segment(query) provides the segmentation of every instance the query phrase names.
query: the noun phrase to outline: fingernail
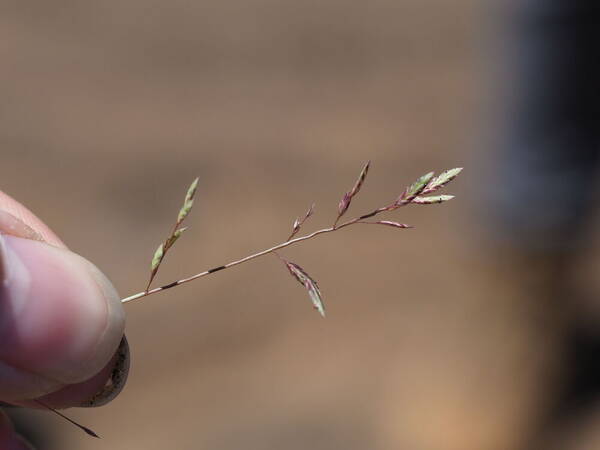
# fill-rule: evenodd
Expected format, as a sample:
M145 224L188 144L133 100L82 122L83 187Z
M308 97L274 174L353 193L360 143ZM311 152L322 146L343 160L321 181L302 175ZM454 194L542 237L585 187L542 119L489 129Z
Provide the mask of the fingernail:
M8 367L17 368L45 379L67 384L82 382L98 373L112 358L123 334L124 324L124 315L117 292L107 279L93 264L74 253L33 240L0 235L0 335L0 361Z
M124 334L114 358L115 360L110 377L102 389L89 399L80 403L78 407L97 407L105 405L111 401L121 392L125 385L127 380L130 366L130 354L127 340Z
M129 348L124 335L118 349L109 363L97 374L93 377L81 383L72 384L39 399L45 403L51 405L56 408L79 407L96 407L105 405L117 396L125 386L129 370L130 359L129 352ZM22 406L31 406L36 407L35 403L25 402Z

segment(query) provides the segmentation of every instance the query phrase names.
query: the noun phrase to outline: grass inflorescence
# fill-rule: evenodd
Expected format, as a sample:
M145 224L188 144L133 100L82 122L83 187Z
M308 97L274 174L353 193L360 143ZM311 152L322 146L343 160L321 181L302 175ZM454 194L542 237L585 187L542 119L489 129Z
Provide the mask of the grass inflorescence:
M198 185L198 177L193 181L186 194L184 202L171 233L157 249L151 261L150 277L145 290L121 300L125 303L139 299L250 261L268 254L273 254L280 259L293 277L305 287L314 307L324 317L325 311L322 295L317 282L301 266L284 258L279 252L285 248L316 237L320 235L337 231L355 224L383 225L400 229L412 228L411 225L389 220L368 220L382 214L409 205L426 205L444 203L455 197L451 195L431 195L444 187L458 176L463 168L456 168L445 171L436 176L434 172L430 172L420 177L406 188L393 202L351 219L342 221L349 209L353 198L359 193L365 181L371 165L369 160L363 167L353 187L343 195L339 203L336 218L331 226L297 237L305 224L315 211L314 202L304 215L296 219L293 223L291 232L287 240L274 246L239 259L172 282L152 289L151 285L168 251L187 228L180 226L191 210Z

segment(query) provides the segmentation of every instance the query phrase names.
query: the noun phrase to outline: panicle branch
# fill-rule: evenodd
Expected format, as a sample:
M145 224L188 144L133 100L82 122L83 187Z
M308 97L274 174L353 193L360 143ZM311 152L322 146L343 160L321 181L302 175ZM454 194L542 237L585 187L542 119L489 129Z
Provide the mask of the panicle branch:
M315 203L312 203L310 207L302 218L296 218L294 222L292 231L290 235L287 240L291 240L300 230L305 221L313 215L315 208Z
M317 282L301 266L284 258L279 254L280 250L321 235L337 231L355 224L365 224L380 225L400 229L413 228L408 224L387 220L378 220L372 221L366 220L411 204L424 205L441 203L451 200L455 196L449 195L426 196L437 191L453 181L463 168L457 168L444 171L436 177L434 173L430 172L420 177L403 191L394 202L361 215L342 223L338 223L348 210L352 200L359 192L365 180L372 162L368 161L363 167L358 178L350 191L346 192L339 203L336 219L331 227L321 229L300 237L296 237L304 224L314 213L315 204L313 203L304 215L296 219L293 224L291 233L286 241L269 248L228 263L150 290L150 285L156 274L167 252L186 229L180 226L192 208L194 196L197 188L198 179L194 180L188 191L172 232L168 238L161 244L155 253L152 262L150 280L145 290L120 300L125 303L151 295L238 265L269 254L274 254L280 259L292 276L306 288L313 305L321 315L325 317L325 311L322 295Z
M338 214L333 226L335 227L342 216L346 213L349 208L352 198L357 195L363 185L371 164L370 159L364 166L361 171L358 178L355 183L353 187L350 191L345 193L339 203L338 208Z
M164 242L159 245L155 252L151 261L151 270L149 280L146 287L145 292L149 292L149 289L168 251L178 239L187 229L187 227L180 227L180 226L188 215L192 208L194 203L194 197L198 186L199 178L196 178L191 184L188 189L182 206L178 214L178 216L170 235L166 239Z

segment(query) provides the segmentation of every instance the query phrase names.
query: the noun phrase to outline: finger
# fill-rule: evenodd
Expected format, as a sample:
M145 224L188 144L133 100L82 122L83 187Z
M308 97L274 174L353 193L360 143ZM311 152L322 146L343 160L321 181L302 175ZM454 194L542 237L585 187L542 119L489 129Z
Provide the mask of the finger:
M35 398L93 378L107 368L123 336L124 315L117 292L103 274L90 262L66 249L58 237L31 213L9 197L0 192L0 343L0 399L13 402L29 398Z
M17 405L34 408L40 408L41 404L36 401L41 400L42 405L49 405L57 409L65 408L74 406L81 407L94 407L101 406L109 402L117 396L125 385L129 370L129 351L126 338L124 336L118 350L108 364L97 374L84 382L66 386L66 387L37 399L17 402Z
M124 328L124 316L117 293L105 277L90 263L74 253L36 241L0 235L0 273L3 283L0 294L0 377L5 381L0 387L0 397L7 400L37 397L67 385L82 382L94 376L109 362L119 344Z

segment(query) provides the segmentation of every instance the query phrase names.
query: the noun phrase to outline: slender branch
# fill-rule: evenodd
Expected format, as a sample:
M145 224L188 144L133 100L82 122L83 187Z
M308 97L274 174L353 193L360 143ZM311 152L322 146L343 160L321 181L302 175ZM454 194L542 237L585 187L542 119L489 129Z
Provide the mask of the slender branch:
M353 224L357 223L360 219L356 218L334 227L330 227L318 230L306 235L284 242L272 247L245 257L241 259L230 262L224 265L213 268L186 278L181 279L171 283L132 295L121 300L122 304L145 297L206 276L221 270L227 269L252 260L287 247L313 238L319 235L336 231Z
M228 263L150 290L150 285L166 252L170 248L169 242L178 238L177 232L178 228L191 209L198 179L194 180L187 193L185 201L171 235L157 251L153 260L150 280L145 290L122 299L121 303L127 303L209 275L219 271L233 267L271 253L283 261L287 261L277 252L282 249L313 238L319 235L333 232L357 223L386 225L398 228L412 228L408 225L389 221L368 222L364 220L385 212L389 212L410 204L425 204L440 203L450 200L453 196L419 197L422 192L433 192L443 187L458 175L462 169L458 168L449 170L434 178L433 172L424 175L407 188L394 202L386 206L378 208L368 213L342 223L338 225L339 221L347 211L353 198L360 190L370 166L370 161L366 163L352 189L344 194L338 205L338 214L332 226L318 230L303 236L294 238L302 225L312 214L314 209L314 203L309 209L302 219L296 219L292 232L286 241L272 247ZM294 266L301 276L295 275L302 284L304 279L308 280L316 286L315 282L299 267Z
M197 177L188 188L183 205L180 209L175 223L170 234L156 250L152 259L150 276L144 292L148 292L153 281L167 253L186 229L186 227L180 227L191 210L194 203L194 198L199 181Z
M101 437L91 429L85 426L84 426L58 411L58 410L52 407L38 399L39 400L34 400L36 403L65 420L76 426L87 434L91 436L97 438Z
M157 271L152 271L152 272L147 283L145 290L145 292L148 292L156 275ZM178 219L178 221L176 221L173 227L169 236L173 236L181 223ZM163 248L165 248L168 241L168 239L163 242Z

